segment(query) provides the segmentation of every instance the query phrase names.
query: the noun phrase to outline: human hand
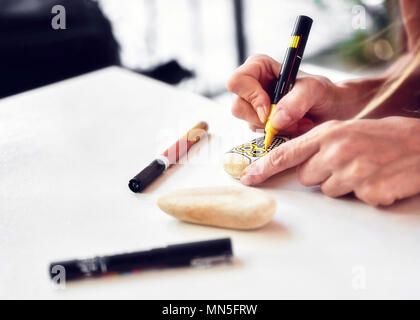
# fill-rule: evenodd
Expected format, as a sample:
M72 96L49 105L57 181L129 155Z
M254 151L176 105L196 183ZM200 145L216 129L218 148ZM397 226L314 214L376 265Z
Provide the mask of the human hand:
M331 197L338 197L353 192L361 200L371 205L390 205L395 201L420 193L420 119L401 117L391 117L375 120L328 121L303 135L284 144L274 149L270 153L246 168L241 177L241 182L246 185L254 185L262 182L271 176L292 167L297 166L298 179L304 186L311 186L320 185L323 193Z
M310 75L300 71L294 86L290 92L280 100L275 109L271 121L273 127L283 133L298 135L308 131L316 124L335 118L337 113L335 97L336 87L331 81L324 77ZM237 69L227 83L228 90L238 95L232 106L233 115L248 122L250 127L254 131L263 128L270 112L271 106L270 98L267 92L271 92L281 69L281 64L273 59L264 55L253 55L247 59L245 63Z

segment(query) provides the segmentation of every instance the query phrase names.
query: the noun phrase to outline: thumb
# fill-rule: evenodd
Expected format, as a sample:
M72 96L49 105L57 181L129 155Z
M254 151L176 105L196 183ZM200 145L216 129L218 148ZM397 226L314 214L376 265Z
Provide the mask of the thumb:
M326 92L325 85L318 79L314 77L306 77L297 80L292 90L283 97L278 103L271 118L271 123L274 128L278 130L289 127L301 120L310 109L314 106L322 104L325 100Z

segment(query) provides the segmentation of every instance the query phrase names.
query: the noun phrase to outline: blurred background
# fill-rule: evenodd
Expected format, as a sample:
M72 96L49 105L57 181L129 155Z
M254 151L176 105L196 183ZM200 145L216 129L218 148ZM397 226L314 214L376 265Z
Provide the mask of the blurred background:
M112 65L118 65L145 75L217 100L226 96L225 82L236 67L250 55L256 53L264 53L282 61L297 14L305 14L315 19L305 53L303 69L309 72L327 69L356 77L380 72L404 51L404 41L398 0L293 0L96 0L0 0L0 98L38 87ZM66 29L55 30L50 23L55 14L50 11L56 5L62 5L66 10Z

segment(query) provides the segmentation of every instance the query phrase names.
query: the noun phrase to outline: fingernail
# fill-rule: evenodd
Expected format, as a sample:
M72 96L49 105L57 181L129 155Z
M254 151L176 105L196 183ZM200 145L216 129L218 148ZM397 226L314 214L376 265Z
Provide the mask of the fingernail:
M240 176L240 180L243 184L247 185L249 184L250 176L248 173L248 170L249 166L245 168L242 172Z
M276 111L275 112L273 116L271 121L273 125L276 129L281 129L286 128L291 125L292 121L292 119L284 109L280 109Z
M247 185L251 185L251 176L249 175L241 175L240 180L242 184Z
M262 123L264 124L266 121L265 109L264 106L258 106L256 110L259 118Z
M247 175L247 168L246 168L241 172L240 177L241 178Z

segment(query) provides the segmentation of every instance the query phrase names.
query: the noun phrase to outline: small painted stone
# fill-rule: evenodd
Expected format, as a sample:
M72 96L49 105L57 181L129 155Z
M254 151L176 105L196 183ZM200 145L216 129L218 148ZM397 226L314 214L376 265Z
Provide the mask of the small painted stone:
M239 179L241 174L245 168L255 161L268 153L276 147L291 139L285 136L276 136L273 141L270 147L265 151L264 144L264 137L260 137L253 140L247 143L237 146L233 148L225 154L223 161L223 166L225 171L234 178Z

